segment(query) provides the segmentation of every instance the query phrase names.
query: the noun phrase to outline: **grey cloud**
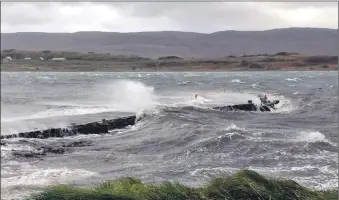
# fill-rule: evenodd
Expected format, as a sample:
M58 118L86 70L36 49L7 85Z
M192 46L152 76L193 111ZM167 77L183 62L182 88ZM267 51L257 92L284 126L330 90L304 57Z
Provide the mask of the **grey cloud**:
M35 4L27 3L2 3L1 10L1 22L12 26L16 26L25 24L29 25L46 23L53 20L54 18L53 14L53 10L47 9L52 7L49 6L43 9L39 8L39 7L44 4L34 3Z
M327 26L339 23L337 17L333 19L333 15L337 15L337 2L257 2L253 3L247 2L239 2L235 3L225 2L118 2L49 2L29 2L25 3L19 2L7 2L2 4L1 11L1 21L6 30L4 31L23 31L29 27L29 30L36 29L40 29L37 31L74 31L88 30L92 28L94 31L98 29L106 31L122 32L126 31L175 30L199 32L212 32L229 29L236 30L258 30L275 28L290 27L295 25L291 21L283 18L283 15L276 15L266 10L277 9L281 11L287 11L296 10L302 8L312 8L316 11L322 11L322 14L314 22L314 27L321 26ZM98 6L105 6L105 14L100 13ZM66 9L68 15L62 14ZM74 14L70 10L75 9ZM309 22L304 26L310 26ZM328 9L332 13L327 13Z
M338 3L336 2L324 2L318 1L320 2L287 2L270 2L268 3L277 6L281 8L288 9L294 9L310 7L313 8L334 8L338 7Z
M260 12L260 8L256 7L251 4L245 3L234 3L212 2L189 2L173 4L175 3L168 3L160 2L158 3L135 3L129 6L131 7L125 9L130 15L138 17L146 17L148 18L165 16L173 21L176 26L174 29L187 30L192 30L200 32L210 32L228 29L259 29L276 25L279 19L273 16L269 16L262 12Z
M227 29L248 30L256 30L285 27L288 26L287 22L282 18L273 14L269 14L264 10L273 8L283 10L294 10L302 8L312 8L316 9L333 8L338 4L334 2L257 2L253 3L245 2L236 2L232 3L228 2L182 2L178 3L164 2L135 2L131 3L121 3L119 9L123 9L125 15L143 18L147 18L166 17L172 20L176 27L171 27L177 30L177 29L189 31L192 30L202 32L210 32ZM333 21L338 19L329 19Z
M265 5L282 9L287 9L310 8L336 8L339 4L336 2L273 2L257 2L253 3L245 2L170 2L166 1L166 2L113 2L99 2L102 4L121 8L127 13L134 16L141 17L149 17L165 15L165 14L174 10L181 9L189 12L195 8L210 9L223 9L224 7L219 7L220 5L225 4L231 5L233 10L234 9L240 10L244 8L237 9L238 6L245 7L250 4L254 7L260 7L261 5ZM202 9L198 11L203 11ZM202 5L203 7L199 6Z

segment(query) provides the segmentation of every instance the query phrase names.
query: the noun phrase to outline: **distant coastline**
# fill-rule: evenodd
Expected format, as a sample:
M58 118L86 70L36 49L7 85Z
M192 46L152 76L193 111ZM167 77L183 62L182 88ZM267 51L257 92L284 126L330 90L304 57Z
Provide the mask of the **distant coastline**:
M35 71L48 72L54 71L59 72L75 72L79 71L84 72L98 71L105 72L153 72L157 71L164 72L174 72L195 71L199 72L208 71L214 71L218 72L229 71L338 71L338 56L319 56L301 55L297 53L279 52L275 54L265 54L234 56L231 55L220 58L183 58L175 56L166 56L155 59L133 56L115 55L90 52L85 53L75 52L56 52L7 50L1 52L1 72Z

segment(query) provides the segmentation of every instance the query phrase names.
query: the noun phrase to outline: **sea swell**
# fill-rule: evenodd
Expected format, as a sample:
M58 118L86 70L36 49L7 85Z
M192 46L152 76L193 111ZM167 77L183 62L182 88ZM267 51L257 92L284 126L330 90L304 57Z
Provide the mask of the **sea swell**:
M28 131L36 129L65 127L73 123L79 124L134 115L140 120L134 125L112 130L104 134L75 135L66 137L41 139L33 138L15 138L4 140L5 145L1 145L3 186L4 199L17 198L10 194L17 193L23 187L27 188L27 193L37 190L40 186L53 184L56 180L50 177L60 176L59 182L86 185L126 175L139 177L147 182L167 180L173 180L191 184L197 181L202 182L221 173L236 171L240 168L250 168L273 176L282 175L298 180L304 185L316 188L328 188L337 187L337 114L337 100L331 97L337 96L337 76L329 73L300 75L296 73L247 73L150 73L146 74L120 73L82 73L40 74L38 79L36 74L4 73L2 83L2 93L7 102L2 102L2 135L15 133L11 130L17 128L16 132ZM213 110L213 106L220 106L245 103L249 100L258 101L258 94L267 94L268 98L281 100L276 111L267 113L238 111L224 112ZM24 116L13 108L21 106L19 99L29 99ZM20 90L15 86L21 83L22 79L28 83ZM53 89L48 85L50 80L57 80ZM295 87L287 87L292 81ZM260 87L252 86L260 83ZM38 178L33 182L33 177Z

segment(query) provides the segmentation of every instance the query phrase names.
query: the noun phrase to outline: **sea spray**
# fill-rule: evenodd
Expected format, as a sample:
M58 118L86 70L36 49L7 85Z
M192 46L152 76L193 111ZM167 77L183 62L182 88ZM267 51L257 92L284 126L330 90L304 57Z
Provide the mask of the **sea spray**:
M158 99L154 92L154 88L146 85L140 82L128 80L118 80L106 84L101 87L100 93L98 96L100 99L100 101L104 101L110 106L115 107L116 111L125 112L130 112L139 113L145 110L153 109L154 107L158 105Z

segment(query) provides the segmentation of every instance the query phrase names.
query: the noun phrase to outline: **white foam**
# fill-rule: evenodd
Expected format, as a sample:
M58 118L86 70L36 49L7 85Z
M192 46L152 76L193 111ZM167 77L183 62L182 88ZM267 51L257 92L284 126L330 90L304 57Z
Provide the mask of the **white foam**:
M216 176L222 174L232 173L238 170L239 169L234 168L216 167L205 167L207 168L202 168L191 171L190 174L193 176L197 176L202 175L207 177L210 176Z
M274 99L278 99L279 101L279 103L275 105L276 106L274 107L278 109L276 110L271 111L274 113L283 113L290 112L296 109L297 109L297 105L294 104L291 99L288 98L283 95L277 94L270 94L269 93L268 98L273 100Z
M223 129L223 130L227 131L234 130L238 130L245 131L246 129L242 127L238 127L236 124L232 123L232 124Z
M246 137L241 134L237 132L230 132L228 133L227 133L224 135L232 140L234 138L244 138ZM223 138L225 136L218 136L218 138L219 140Z
M186 77L197 77L201 75L197 74L188 73L188 74L183 75Z
M248 103L248 100L253 100L251 101L255 104L260 104L260 100L257 95L253 94L251 94L248 92L240 92L226 91L226 90L223 92L218 92L207 94L209 98L213 100L213 104L218 105L225 105L240 104L244 104Z
M331 168L328 164L327 166L320 167L319 170L321 172L325 174L331 175L336 174L337 174L337 171L332 169Z
M303 79L297 78L286 78L285 80L292 82L295 82L300 81Z
M235 83L247 83L245 82L244 82L239 79L234 79L230 82Z
M47 80L53 80L57 78L54 76L50 77L52 76L37 76L36 79Z
M198 94L197 98L192 98L186 101L185 104L188 105L199 105L204 104L210 102L214 101L213 100L203 96L199 95Z
M296 181L299 183L299 184L316 189L325 189L336 188L338 187L337 174L336 170L329 170L331 171L327 171L327 175L333 177L332 179L328 179L326 176L322 175L307 177L295 177L297 176L285 177ZM264 175L268 175L271 176L276 174L283 173L282 174L291 172L291 170L294 171L302 171L315 169L319 169L319 170L324 167L319 168L315 166L307 165L308 166L294 167L290 168L286 166L278 165L278 167L258 167L250 166L249 169L252 170L256 171ZM318 180L323 180L321 181L325 183L324 184L320 184Z
M9 117L3 118L2 117L1 122L12 122L25 120L38 119L43 119L51 117L73 116L77 115L94 114L105 112L115 111L119 111L119 109L118 108L110 107L112 108L107 107L101 108L82 108L80 107L78 108L58 109L51 109L44 111L28 116L14 117Z
M63 168L55 168L39 169L34 167L30 165L21 165L22 170L22 174L6 178L4 177L1 178L1 186L2 198L6 198L10 199L17 198L21 198L27 195L32 192L29 188L34 189L43 188L49 185L56 184L68 183L79 179L88 178L92 176L96 175L96 173L81 169L69 169L65 167ZM26 190L23 192L24 187ZM21 191L19 192L15 190Z
M1 184L3 188L14 186L44 186L52 184L56 184L69 181L75 180L80 178L89 177L95 175L95 173L81 169L69 169L65 167L63 168L55 168L39 169L31 168L31 170L25 171L23 175L15 176L7 178L2 178L1 180Z
M300 142L326 142L332 145L332 146L336 146L338 145L328 140L325 135L320 132L316 131L302 131L298 133L297 134L295 139Z
M303 132L299 132L296 138L299 141L313 142L320 141L325 141L325 135L322 134L322 133L314 131L309 132L307 131L301 131Z
M264 133L262 132L255 132L254 131L253 136L259 137L264 135Z
M252 88L260 88L263 87L258 84L252 84L252 86L251 84Z
M312 169L317 169L319 168L314 166L308 165L304 166L298 167L291 167L291 170L294 171L306 171Z

